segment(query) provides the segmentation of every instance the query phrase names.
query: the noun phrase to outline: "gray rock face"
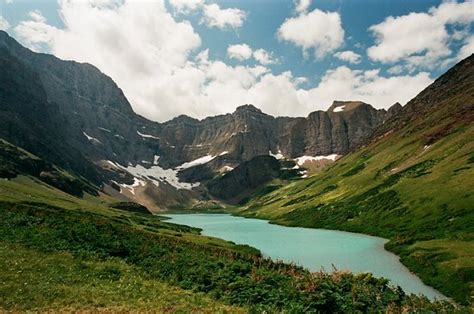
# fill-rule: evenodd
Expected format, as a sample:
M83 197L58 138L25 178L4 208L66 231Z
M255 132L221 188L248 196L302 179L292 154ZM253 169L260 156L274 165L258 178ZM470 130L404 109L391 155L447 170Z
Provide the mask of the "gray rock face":
M195 159L207 154L218 154L227 151L226 157L230 163L239 163L260 155L268 155L270 151L275 154L280 151L286 157L293 158L305 155L316 156L316 155L345 154L370 137L374 129L383 122L387 114L386 110L376 110L371 106L362 102L353 102L343 110L335 112L332 110L341 102L335 102L328 111L315 111L305 118L273 117L262 112L252 105L245 105L237 108L235 113L207 118L201 121L183 116L177 118L163 124L163 128L159 135L160 139L166 143L173 143L174 148L169 150L169 159L165 157L166 162L171 166L178 165L185 161Z

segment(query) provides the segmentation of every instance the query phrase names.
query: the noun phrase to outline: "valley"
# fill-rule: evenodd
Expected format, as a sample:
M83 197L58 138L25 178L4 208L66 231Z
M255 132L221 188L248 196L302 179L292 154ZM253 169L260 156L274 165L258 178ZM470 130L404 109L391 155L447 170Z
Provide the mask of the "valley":
M92 64L64 60L28 49L4 31L0 32L0 311L25 312L98 311L112 312L215 313L395 313L416 312L469 313L473 310L474 277L474 53L458 62L403 106L398 102L384 108L355 99L333 100L325 110L315 110L304 116L272 116L250 103L235 106L234 111L198 119L182 114L164 122L153 121L136 113L122 89L106 74ZM155 99L159 109L162 99Z

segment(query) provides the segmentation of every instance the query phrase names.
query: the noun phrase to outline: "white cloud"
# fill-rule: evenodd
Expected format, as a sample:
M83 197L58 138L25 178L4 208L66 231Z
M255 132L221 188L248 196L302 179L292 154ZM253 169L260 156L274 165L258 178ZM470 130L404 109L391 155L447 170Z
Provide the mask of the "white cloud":
M0 15L0 30L1 30L5 31L9 29L10 25L8 21Z
M204 0L169 0L169 1L171 5L177 12L186 14L196 10L200 8L204 5Z
M298 14L302 13L306 13L308 10L311 4L312 0L296 0L295 3L295 10Z
M387 108L397 101L403 104L407 102L415 96L433 81L427 72L421 72L414 76L400 76L384 77L380 75L378 70L360 71L351 69L345 66L342 66L326 73L317 87L306 91L301 89L298 95L300 102L305 102L328 106L334 99L341 100L360 100L368 103L378 108Z
M249 45L245 44L237 44L228 46L227 50L227 54L229 58L236 59L241 61L250 59L252 57L262 65L266 66L267 65L276 63L276 60L273 59L272 54L268 52L264 49L256 49L254 52Z
M235 45L230 45L227 49L227 54L229 58L233 58L241 61L249 59L252 55L252 49L246 44L237 44Z
M403 66L399 65L395 65L397 66L390 67L387 71L388 73L393 74L398 74L402 73L404 69Z
M52 53L61 58L91 63L108 75L121 87L137 113L154 120L163 121L181 114L202 118L206 116L231 112L240 104L251 103L274 115L303 116L316 109L327 109L334 99L362 100L379 107L387 107L397 101L404 102L426 87L431 80L427 73L420 73L414 76L396 76L388 78L381 76L378 71L356 71L343 66L327 72L320 83L308 89L301 88L310 84L305 77L293 77L291 71L275 74L262 64L251 66L230 66L222 61L209 59L209 50L201 47L201 39L188 21L177 22L166 9L163 2L147 2L125 1L116 5L97 7L97 3L85 2L61 1L59 13L66 28L59 29L52 26L37 12L31 15L29 20L20 23L14 30L21 41L31 47L47 45ZM264 59L255 54L259 49L250 52L253 58Z
M267 65L272 64L277 62L273 59L271 54L269 53L264 49L258 49L254 51L253 55L254 59L258 61L259 63L263 65Z
M316 57L321 58L340 47L344 42L344 31L342 27L341 16L336 12L326 12L316 9L306 14L307 13L303 13L299 16L287 19L283 23L278 30L278 38L283 41L287 41L292 43L299 47L303 48L305 55L307 54L308 50L313 49Z
M27 46L33 50L38 52L42 52L42 46L45 44L51 47L53 43L52 42L59 34L62 31L52 26L48 25L46 20L39 10L29 12L30 20L19 23L14 29L15 33L19 36L21 41Z
M219 5L214 3L214 4L207 5L204 7L203 18L203 22L210 27L216 27L221 29L236 28L240 28L243 24L246 17L246 13L240 9L234 8L221 9Z
M345 50L347 51L337 52L335 55L335 57L343 61L344 61L355 64L360 62L361 60L361 55L349 50Z
M454 1L445 2L436 7L432 8L426 13L411 13L407 15L397 17L389 16L382 23L374 25L369 28L376 38L376 44L368 48L367 53L372 60L387 63L394 63L399 61L403 61L409 69L415 67L419 66L431 68L437 66L440 60L451 55L452 52L449 46L451 40L458 40L462 38L462 32L458 32L450 34L447 29L448 24L465 25L474 22L474 0L469 0L462 3L458 3Z
M474 35L470 35L472 36L468 37L464 43L464 44L460 49L458 56L458 60L461 60L468 57L472 54L474 53Z

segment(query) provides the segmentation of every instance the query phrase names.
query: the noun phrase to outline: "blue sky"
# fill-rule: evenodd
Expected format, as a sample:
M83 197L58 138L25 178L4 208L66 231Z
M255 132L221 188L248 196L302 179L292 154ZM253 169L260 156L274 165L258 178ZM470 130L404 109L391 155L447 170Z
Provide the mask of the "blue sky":
M474 1L466 1L403 0L397 1L363 0L301 0L233 0L223 1L201 0L178 0L156 1L152 4L137 0L131 6L119 0L51 1L0 0L0 26L23 44L35 50L55 54L62 58L92 63L116 81L138 113L155 120L166 120L178 114L186 114L200 118L207 115L231 112L239 105L249 102L274 115L306 116L310 111L327 109L333 99L366 101L379 108L385 108L397 101L405 103L456 62L474 51L473 23L474 17ZM271 58L263 62L255 57L258 49ZM232 45L239 45L233 55L228 51ZM117 53L117 45L124 42L128 43ZM115 69L118 61L124 69Z

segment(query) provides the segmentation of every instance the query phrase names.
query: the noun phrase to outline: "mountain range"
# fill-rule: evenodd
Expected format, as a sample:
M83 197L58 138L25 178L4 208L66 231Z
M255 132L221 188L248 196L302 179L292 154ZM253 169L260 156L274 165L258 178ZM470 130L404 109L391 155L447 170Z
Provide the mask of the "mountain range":
M265 182L278 177L292 177L283 168L298 168L308 161L307 166L313 161L333 161L336 155L344 155L369 139L375 129L400 111L402 106L397 103L387 111L359 101L334 101L327 111L314 111L305 118L273 117L248 104L238 107L234 113L199 120L183 115L163 123L151 121L135 113L120 88L107 76L91 65L61 60L51 55L36 53L24 48L5 32L0 32L0 54L2 69L0 92L0 118L5 126L0 129L0 136L12 144L17 145L56 165L87 179L95 185L96 192L102 191L124 200L130 199L144 204L156 212L170 207L180 207L207 204L214 198L237 203L264 182L255 183L240 169L234 175L232 187L216 188L231 181L219 178L245 162L244 168L257 156L272 155L279 159L286 158L294 160L294 164L264 173ZM275 160L259 159L255 163L266 163L263 169L274 169ZM293 171L293 177L308 175L303 171Z

